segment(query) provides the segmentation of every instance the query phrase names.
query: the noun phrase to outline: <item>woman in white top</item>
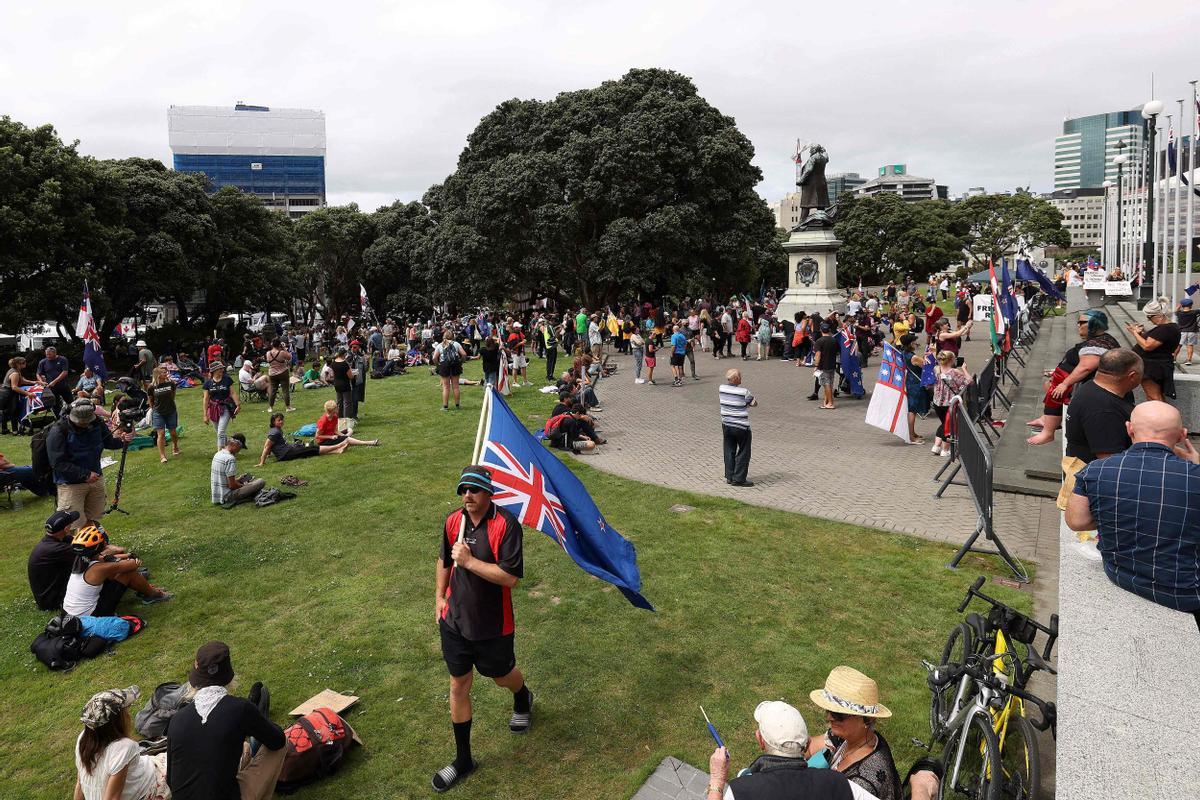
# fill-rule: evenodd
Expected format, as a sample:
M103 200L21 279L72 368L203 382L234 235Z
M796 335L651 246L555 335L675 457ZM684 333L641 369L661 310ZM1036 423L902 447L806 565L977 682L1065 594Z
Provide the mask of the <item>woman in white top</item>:
M166 753L148 757L132 738L132 723L128 709L141 696L138 687L132 686L125 689L111 689L96 693L85 706L81 718L84 728L77 740L75 751L77 781L74 790L74 800L169 800L171 794L166 781Z

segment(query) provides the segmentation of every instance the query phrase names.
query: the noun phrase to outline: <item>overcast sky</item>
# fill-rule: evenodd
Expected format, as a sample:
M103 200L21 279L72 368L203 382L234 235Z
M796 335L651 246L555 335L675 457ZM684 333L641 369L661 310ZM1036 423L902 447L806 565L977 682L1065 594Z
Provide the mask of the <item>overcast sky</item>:
M152 2L92 3L59 2L5 3L0 19L0 111L30 126L52 122L65 140L80 139L80 151L100 157L149 156L170 163L166 115L169 104L231 105L238 100L271 106L321 109L327 114L327 183L330 203L357 202L368 210L397 199L416 199L452 171L469 131L498 103L511 97L548 99L562 91L594 86L634 67L667 67L691 76L707 101L734 118L753 144L765 179L757 189L770 200L791 189L795 174L790 158L797 138L824 143L830 155L829 171L874 174L880 164L906 163L913 174L936 178L955 194L969 187L1051 189L1052 147L1063 118L1138 106L1149 97L1153 69L1157 94L1173 112L1200 73L1196 44L1200 5L1178 0L1148 4L1096 0L977 2L802 2L435 2Z

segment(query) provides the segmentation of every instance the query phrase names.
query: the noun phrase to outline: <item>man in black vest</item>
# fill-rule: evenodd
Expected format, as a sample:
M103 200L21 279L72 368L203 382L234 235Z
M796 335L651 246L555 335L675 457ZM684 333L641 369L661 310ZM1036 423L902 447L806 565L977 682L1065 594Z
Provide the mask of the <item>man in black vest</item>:
M816 800L874 800L874 796L832 769L809 768L805 756L809 739L806 723L797 709L783 701L764 701L755 709L754 716L757 723L756 739L764 753L732 780L727 780L728 752L724 747L718 747L710 759L710 779L705 800L774 800L778 798L812 798Z

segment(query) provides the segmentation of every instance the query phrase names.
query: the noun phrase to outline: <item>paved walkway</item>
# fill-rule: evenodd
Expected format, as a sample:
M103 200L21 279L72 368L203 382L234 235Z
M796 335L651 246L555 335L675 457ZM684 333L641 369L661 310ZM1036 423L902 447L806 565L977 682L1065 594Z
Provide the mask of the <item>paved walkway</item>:
M864 422L869 396L861 402L839 397L835 411L819 410L819 403L805 400L813 385L812 370L779 361L716 360L709 354L697 353L698 382L688 377L683 388L673 388L665 356L656 372L657 385L634 385L631 357L613 355L620 370L597 388L606 410L597 415L609 444L586 460L597 468L635 480L740 500L749 503L961 545L974 529L977 517L967 488L951 486L939 501L931 497L938 486L931 480L943 462L925 446L912 446ZM998 493L994 497L994 525L1003 542L1019 558L1038 561L1045 568L1056 569L1058 520L1050 500ZM751 410L753 441L749 478L755 487L737 488L724 483L717 387L730 366L742 369L744 385L756 396L760 407ZM987 343L976 340L963 348L968 367L977 369L987 358ZM937 421L918 419L918 433L931 434ZM869 393L874 386L877 361L863 375Z

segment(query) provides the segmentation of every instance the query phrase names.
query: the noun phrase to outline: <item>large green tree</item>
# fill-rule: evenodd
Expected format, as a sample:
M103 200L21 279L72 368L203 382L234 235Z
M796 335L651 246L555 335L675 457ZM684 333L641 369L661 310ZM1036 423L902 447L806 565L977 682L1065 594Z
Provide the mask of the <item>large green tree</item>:
M960 204L961 212L970 228L966 243L966 248L972 260L979 265L985 265L990 261L998 263L1002 257L1028 249L1050 245L1070 247L1070 232L1062 226L1062 213L1050 203L1024 190L1019 190L1012 195L987 194L969 198Z
M323 312L326 319L331 319L358 307L359 284L363 276L363 253L375 239L374 220L352 203L348 205L322 208L305 215L295 223L294 230L300 264L297 283L306 301Z
M969 229L968 223L955 205L944 201L929 200L911 203L892 193L881 193L864 197L839 197L835 234L844 243L838 254L840 276L844 282L895 280L907 275L923 277L943 270L962 259L962 251Z
M701 98L691 80L675 72L641 68L595 88L563 93L550 102L510 99L484 118L469 138L454 173L424 196L435 226L427 241L429 290L450 300L465 283L483 300L535 294L594 306L636 293L697 285L720 291L753 283L764 270L780 267L783 258L768 207L753 191L762 174L751 162L754 148L733 122Z
M418 202L397 203L379 209L371 216L375 238L363 253L363 282L369 293L372 303L377 305L380 312L398 308L409 309L431 305L427 287L437 277L430 274L427 242L433 226L428 209Z

